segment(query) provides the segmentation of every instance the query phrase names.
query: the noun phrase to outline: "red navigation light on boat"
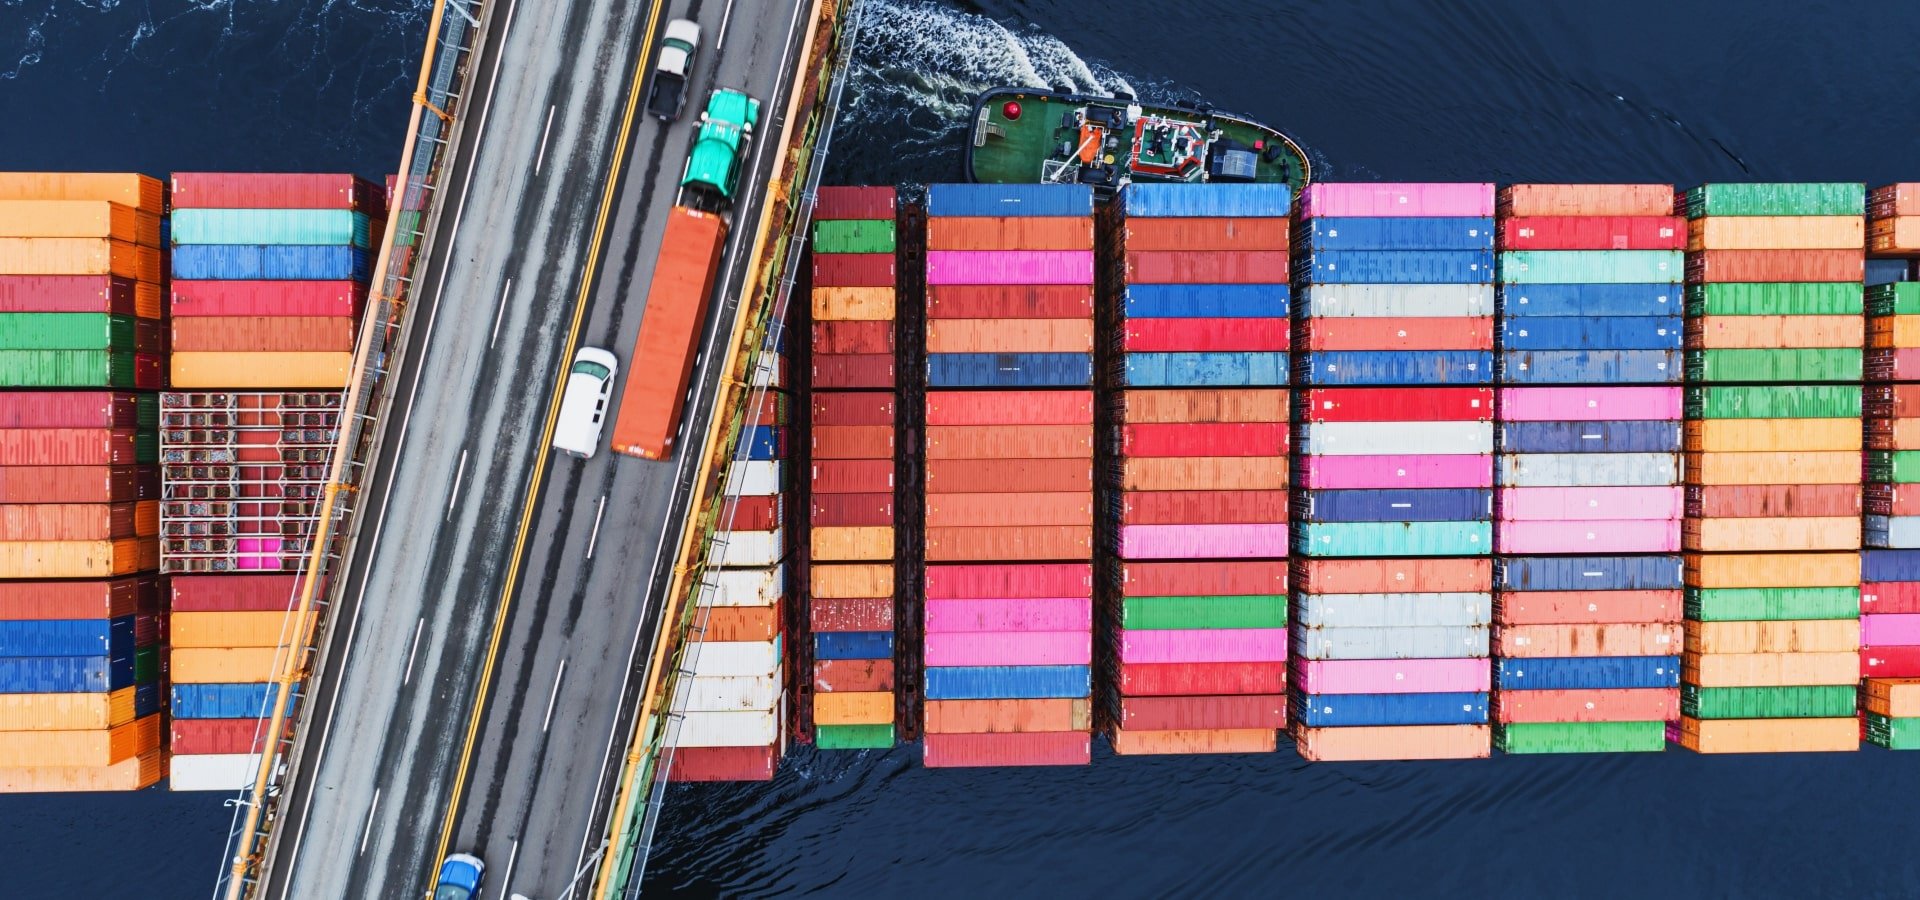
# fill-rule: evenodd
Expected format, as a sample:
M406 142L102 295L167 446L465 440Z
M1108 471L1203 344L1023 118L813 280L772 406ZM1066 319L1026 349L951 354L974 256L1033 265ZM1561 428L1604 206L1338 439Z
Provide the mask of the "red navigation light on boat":
M1009 120L1019 120L1022 110L1020 104L1016 101L1009 100L1003 106L1002 111L1005 118Z

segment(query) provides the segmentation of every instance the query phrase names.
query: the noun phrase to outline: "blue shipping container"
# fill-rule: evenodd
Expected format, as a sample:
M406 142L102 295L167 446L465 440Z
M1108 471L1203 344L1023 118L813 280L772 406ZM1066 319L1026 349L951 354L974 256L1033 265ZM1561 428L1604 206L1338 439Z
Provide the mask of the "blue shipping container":
M176 684L172 686L171 713L175 719L255 718L271 711L270 705L277 689L274 684L242 683L238 684ZM297 706L298 695L293 698Z
M1887 582L1920 581L1920 549L1869 549L1862 552L1861 563L1861 581L1866 582Z
M1192 284L1128 285L1123 294L1124 316L1130 318L1284 318L1289 316L1290 286L1282 284L1196 285Z
M1679 656L1647 656L1641 657L1527 658L1498 658L1495 673L1496 690L1551 690L1672 688L1679 686L1681 669Z
M160 711L163 707L163 698L161 694L161 685L157 682L148 682L135 686L134 693L135 717L139 718Z
M1123 384L1129 387L1285 387L1288 383L1288 354L1284 352L1147 352L1125 354Z
M894 633L886 632L815 632L815 658L821 660L846 659L891 659L893 655Z
M934 217L1091 217L1093 213L1093 193L1090 186L1080 185L992 184L935 184L928 188L927 215Z
M1486 521L1459 522L1317 523L1298 523L1289 530L1294 553L1316 557L1459 556L1482 556L1490 554L1493 523Z
M1500 314L1505 317L1571 317L1666 316L1680 315L1684 309L1682 284L1662 283L1547 284L1502 285L1498 294Z
M1294 710L1300 724L1312 727L1481 724L1487 721L1490 693L1445 693L1355 694L1308 694L1301 697Z
M784 454L780 426L749 426L742 435L742 442L750 460L773 460L781 458Z
M1293 511L1305 521L1334 522L1378 522L1455 521L1491 518L1493 497L1492 489L1461 489L1343 490L1306 491L1295 495Z
M1518 454L1529 453L1632 452L1645 453L1682 452L1682 423L1677 420L1630 420L1620 421L1513 422L1501 424L1497 433L1500 452Z
M1549 350L1545 351L1511 351L1502 353L1499 358L1502 383L1517 385L1583 384L1680 384L1684 382L1683 352L1675 350Z
M1130 183L1119 196L1120 209L1129 217L1273 217L1284 218L1290 215L1291 193L1287 185L1275 183L1250 183L1170 184Z
M1874 548L1911 548L1920 547L1920 517L1867 515L1864 519L1863 545Z
M124 656L56 656L0 658L0 693L104 693L133 685L135 662L132 653Z
M1295 354L1293 366L1296 376L1303 384L1315 386L1410 385L1487 385L1494 381L1493 353L1480 351L1325 351Z
M1490 250L1494 248L1495 220L1491 217L1401 217L1355 218L1338 217L1308 219L1300 226L1306 237L1304 245L1298 240L1301 232L1296 232L1295 251L1318 253L1330 250Z
M1299 257L1294 273L1310 283L1327 284L1432 284L1441 283L1490 284L1494 275L1494 255L1492 251L1327 251Z
M368 277L368 251L346 246L266 245L188 245L172 250L172 277L177 280L273 280L366 281Z
M1685 331L1682 316L1548 317L1530 317L1504 321L1501 330L1501 349L1510 351L1527 350L1681 350Z
M1079 353L1026 353L1004 354L976 353L928 354L928 382L930 387L1000 387L1011 388L1034 387L1089 387L1092 383L1092 355Z
M931 700L1083 698L1091 695L1090 667L1078 665L1046 665L1042 666L999 666L929 667L925 669L925 697Z
M135 616L130 615L111 619L58 620L0 620L0 657L113 656L130 656L135 650Z
M1506 557L1495 563L1495 586L1504 591L1644 590L1677 590L1683 587L1683 562L1680 556L1633 555L1624 556Z

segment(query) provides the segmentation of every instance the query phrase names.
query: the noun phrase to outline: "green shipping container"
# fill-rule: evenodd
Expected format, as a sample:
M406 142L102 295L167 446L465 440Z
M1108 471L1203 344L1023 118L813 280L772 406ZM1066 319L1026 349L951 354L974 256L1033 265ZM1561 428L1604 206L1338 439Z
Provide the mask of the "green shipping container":
M1852 685L1752 687L1700 687L1682 684L1682 713L1688 716L1703 719L1802 718L1853 717L1857 712L1858 689Z
M1490 553L1492 530L1491 521L1440 521L1436 522L1414 522L1304 523L1293 529L1294 551L1301 555L1317 557L1444 556L1484 556Z
M1867 734L1869 741L1884 748L1892 750L1920 750L1920 718L1913 717L1891 718L1870 713L1867 716Z
M134 388L136 377L135 357L133 353L98 350L0 350L0 383L9 387L101 387Z
M141 349L157 352L160 348L157 323L142 324L133 317L95 313L0 313L0 350L103 350L130 352ZM146 348L139 347L138 331L146 331Z
M1123 600L1121 627L1136 630L1227 629L1282 628L1287 626L1288 598L1283 595L1233 595L1215 596L1130 597Z
M895 229L893 220L823 220L813 222L813 252L818 253L892 253L895 249Z
M141 393L135 395L136 417L136 426L142 429L157 429L159 417L159 395L155 393Z
M1684 276L1684 254L1680 251L1638 250L1557 250L1553 251L1510 251L1499 254L1497 281L1506 284L1680 283Z
M1863 379L1864 350L1850 348L1795 348L1791 349L1716 349L1687 351L1686 376L1689 381L1719 382L1858 382Z
M1920 282L1894 282L1866 288L1866 306L1868 313L1875 316L1920 314Z
M160 673L160 652L157 646L149 646L135 651L133 659L134 665L134 683L143 684L157 681ZM142 462L153 462L142 455Z
M1862 414L1862 392L1858 386L1718 386L1688 388L1685 417L1693 419L1861 418Z
M1642 722L1519 723L1498 726L1494 746L1503 753L1516 754L1571 753L1660 752L1666 748L1666 723L1661 721Z
M1684 215L1690 218L1706 216L1861 216L1865 214L1866 189L1864 183L1715 183L1696 187L1684 193L1680 204Z
M1691 316L1716 315L1860 315L1864 308L1862 285L1855 282L1800 282L1796 283L1714 283L1687 287L1687 314Z
M1868 451L1866 457L1866 475L1868 481L1890 483L1920 483L1920 451Z
M1703 622L1817 620L1854 619L1860 615L1860 592L1857 586L1845 587L1707 588L1687 588L1685 595L1685 615L1688 620Z
M888 749L894 745L894 726L890 724L870 724L866 725L818 725L815 729L815 744L818 749L825 750Z
M173 245L349 245L361 248L370 247L371 223L366 214L347 210L319 209L177 209L171 215L170 240Z

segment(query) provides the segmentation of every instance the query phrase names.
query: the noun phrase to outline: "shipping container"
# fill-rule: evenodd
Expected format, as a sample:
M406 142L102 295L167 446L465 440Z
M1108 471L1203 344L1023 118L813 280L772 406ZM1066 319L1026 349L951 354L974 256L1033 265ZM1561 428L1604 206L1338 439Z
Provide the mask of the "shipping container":
M725 241L726 223L717 216L677 207L669 219L647 294L648 300L634 352L628 362L630 370L660 372L660 378L627 378L617 411L610 445L616 452L659 461L672 455L693 362Z
M1406 422L1376 421L1323 421L1301 425L1294 439L1302 452L1318 456L1368 456L1388 454L1417 447L1423 455L1456 455L1485 456L1493 453L1495 427L1489 421L1428 421Z
M1154 318L1217 318L1221 319L1286 318L1289 314L1290 287L1283 281L1272 284L1127 284L1120 298L1123 319Z
M857 320L853 321L827 321L813 323L811 331L811 348L815 353L834 354L888 354L894 352L893 324L889 322Z
M1493 318L1438 317L1398 319L1374 318L1308 318L1299 323L1300 349L1317 351L1416 350L1490 350L1494 344ZM1679 331L1676 323L1674 344L1677 348Z
M817 294L821 288L891 288L897 281L894 253L820 253L813 256L812 282Z
M1352 761L1487 758L1491 752L1491 730L1489 725L1416 725L1412 726L1371 726L1298 729L1294 735L1297 749L1302 758L1312 761Z
M353 281L182 281L171 282L168 306L170 315L177 317L210 317L287 316L333 318L358 318L367 296L367 287Z
M377 185L352 175L336 174L238 173L172 173L170 199L173 209L342 209L363 211L378 218L384 218L386 195Z
M1354 385L1433 385L1492 384L1494 376L1494 354L1490 352L1464 351L1328 351L1297 354L1292 363L1295 379L1303 384L1319 386Z
M1502 520L1517 522L1585 522L1640 520L1680 520L1684 515L1683 492L1678 486L1577 486L1516 488L1500 491L1497 513Z
M1501 253L1499 261L1499 281L1504 284L1678 283L1682 281L1687 261L1680 250L1562 250L1540 251L1516 250Z
M1327 457L1299 456L1295 458L1300 487L1330 489L1418 488L1485 487L1493 484L1491 457L1470 455L1376 455Z
M1356 593L1489 591L1492 586L1492 560L1461 558L1453 559L1307 560L1295 560L1292 575L1299 589L1313 593Z
M156 214L165 212L166 185L160 180L146 175L123 173L14 172L0 173L0 201L98 201L115 203Z
M1495 630L1495 655L1507 658L1644 656L1668 656L1676 652L1683 642L1683 627L1677 622L1662 623L1624 623L1523 625L1503 624Z
M1257 629L1277 629L1287 627L1289 599L1283 594L1259 595L1140 596L1129 593L1122 601L1118 625L1130 630Z
M1130 218L1173 217L1287 217L1292 197L1288 186L1281 184L1213 184L1209 185L1134 183L1128 185L1118 198L1119 207Z
M1171 698L1147 697L1125 697L1120 700L1115 727L1135 732L1187 730L1213 730L1278 729L1286 727L1288 718L1287 697L1282 694L1215 696L1195 696Z
M1502 324L1500 347L1507 351L1559 350L1583 349L1596 350L1680 350L1686 333L1681 316L1675 315L1662 317L1640 317L1618 316L1584 318L1556 317L1510 319ZM1797 344L1789 346L1820 346L1808 344Z
M810 294L811 312L814 321L855 321L860 320L893 321L895 313L895 290L890 286L866 287L855 286L841 287L816 285Z
M1690 322L1687 331L1687 345L1690 349L1860 348L1866 337L1865 323L1857 316L1770 316L1748 315L1744 316L1701 316Z
M1497 434L1498 448L1504 454L1568 453L1679 453L1683 446L1681 422L1676 418L1672 420L1584 421L1523 421L1500 424Z
M173 211L169 220L169 240L175 248L190 245L336 245L369 248L372 241L372 222L366 214L342 209L196 209L180 208Z
M86 312L136 316L149 319L159 319L163 312L159 285L110 275L0 275L0 312Z
M157 212L138 210L123 204L104 201L74 200L0 200L0 235L23 237L104 238L151 247L160 247L161 217Z
M1388 693L1367 694L1302 695L1294 707L1296 721L1309 728L1397 725L1451 725L1484 723L1488 721L1489 695L1484 693Z
M171 276L187 280L367 281L371 260L367 250L345 245L208 245L175 246L171 254Z
M1091 353L1094 348L1094 329L1091 319L939 319L928 321L925 336L925 351L931 354L988 353Z
M924 592L927 599L1092 597L1092 568L1089 563L1031 564L954 565L928 566L925 572Z
M1863 183L1710 183L1685 191L1678 200L1681 212L1692 218L1707 216L1859 216L1864 214L1866 191Z
M1075 731L1009 734L927 734L923 740L924 748L923 765L930 767L1072 765L1086 765L1090 763L1091 741L1089 733Z
M1301 249L1315 253L1330 250L1476 250L1493 249L1495 240L1495 223L1493 217L1418 217L1404 216L1382 217L1321 217L1304 219L1300 225ZM1192 244L1195 248L1208 245Z
M1496 295L1492 284L1314 284L1301 289L1294 310L1300 315L1318 318L1335 317L1389 318L1439 317L1465 316L1482 317L1494 314L1496 307Z
M928 187L926 212L929 217L1062 216L1092 217L1093 195L1090 185L933 184Z
M883 659L843 659L819 660L814 663L813 689L820 692L844 691L894 691L894 672L893 659Z
M817 254L830 253L891 253L895 251L895 222L890 218L873 220L814 220L812 231L812 252Z
M1071 284L1092 284L1094 255L1091 250L1077 251L999 250L983 251L933 250L926 254L926 279L928 285ZM816 257L816 284L832 284L840 282L820 280L821 257Z
M955 285L926 285L926 313L928 319L1051 319L1090 318L1093 314L1093 288L1091 284L1036 285ZM1285 293L1282 287L1280 294L1283 309ZM892 317L890 304L887 317Z
M1024 631L989 634L958 632L930 632L925 635L922 651L925 665L931 667L996 666L1088 666L1092 660L1092 634L1083 628L1077 631L1047 632Z
M349 350L335 352L245 352L229 351L215 352L174 352L170 358L169 378L174 388L237 389L284 389L288 388L339 389L347 384L353 353Z
M1179 251L1191 249L1245 251L1288 251L1290 243L1290 221L1283 215L1276 217L1215 217L1128 218L1122 225L1121 244L1129 251Z
M1242 559L1285 556L1289 545L1288 525L1284 521L1275 523L1229 524L1122 525L1118 538L1118 555L1125 559L1188 559L1214 557Z
M1644 316L1677 315L1683 310L1683 295L1679 284L1666 281L1649 283L1585 283L1581 284L1507 283L1500 287L1501 314L1509 318Z
M1419 628L1480 626L1492 623L1492 595L1487 592L1422 592L1330 593L1316 592L1297 595L1292 614L1296 623L1307 628Z
M1188 249L1183 251L1147 251L1130 249L1124 256L1124 272L1127 282L1135 284L1274 284L1286 282L1291 275L1289 255L1282 251L1257 251Z
M1634 250L1686 250L1687 234L1686 219L1670 216L1624 216L1578 215L1574 216L1534 216L1506 218L1500 221L1499 246L1505 250Z
M1119 524L1125 526L1217 524L1222 525L1272 523L1285 523L1289 516L1288 492L1277 490L1255 491L1224 490L1220 491L1164 491L1123 493L1119 502Z
M1292 637L1292 654L1297 658L1313 660L1479 658L1489 656L1490 627L1477 626L1309 628L1296 630Z
M1286 662L1235 663L1123 663L1118 666L1118 676L1114 680L1122 693L1129 697L1150 696L1167 696L1275 694L1285 693L1288 667Z
M930 527L925 530L925 559L930 562L951 562L983 560L1030 561L1073 560L1091 558L1092 526L979 526L975 527Z
M1609 689L1501 690L1494 695L1494 718L1500 723L1550 723L1648 721L1663 723L1678 719L1680 706L1679 692L1670 688L1626 689Z
M1295 660L1292 669L1295 683L1301 691L1311 694L1467 693L1485 693L1491 690L1491 661L1485 658L1458 658L1454 659L1330 660Z
M1121 338L1123 350L1129 353L1195 351L1209 352L1232 351L1286 351L1291 345L1291 329L1288 319L1171 318L1167 319L1132 319L1127 322Z
M1052 666L942 667L929 667L924 673L925 700L1084 698L1091 695L1091 676L1088 666L1059 665Z
M954 494L946 493L929 496L925 502L925 526L929 528L980 526L1093 526L1093 497L1085 492L1049 492L1016 494L996 493Z
M1495 280L1494 253L1490 250L1468 251L1325 251L1297 257L1294 265L1307 281L1317 284L1492 284Z
M1671 185L1655 184L1519 184L1500 188L1498 203L1502 215L1514 217L1537 216L1668 216L1674 211L1675 191Z
M1823 215L1819 216L1709 216L1689 221L1687 247L1688 251L1784 249L1858 249L1865 243L1865 220L1858 216Z
M291 352L326 351L350 353L354 350L354 319L342 317L334 318L304 317L278 315L261 317L188 317L175 319L171 324L171 346L174 351L238 351Z
M1091 726L1091 703L1084 699L996 699L930 701L924 706L925 731L930 734L970 734L1087 731Z
M1092 384L1092 354L1080 353L957 353L953 354L930 354L927 358L927 382L930 387L1084 387ZM826 387L816 377L816 387Z
M1748 283L1769 282L1858 282L1864 277L1864 249L1846 250L1709 250L1687 255L1686 276L1689 282L1705 283L1728 282Z
M893 219L896 214L896 196L893 187L841 186L824 186L817 189L812 218L825 220Z
M1686 749L1700 753L1819 752L1856 751L1861 739L1861 723L1854 717L1815 719L1750 719L1704 720L1683 716L1679 721L1679 744Z
M1025 216L1002 216L998 217L933 217L926 221L926 248L931 251L1027 250L1032 251L1091 251L1094 247L1093 219L1088 216L1045 217ZM1279 232L1284 243L1286 231L1283 224ZM891 245L878 252L891 252Z
M1637 656L1510 659L1498 659L1495 663L1495 683L1497 691L1676 688L1681 681L1681 665L1677 656Z
M1343 216L1402 216L1425 217L1452 216L1485 217L1494 215L1494 185L1484 183L1339 183L1319 182L1310 185L1302 192L1299 213L1304 218Z

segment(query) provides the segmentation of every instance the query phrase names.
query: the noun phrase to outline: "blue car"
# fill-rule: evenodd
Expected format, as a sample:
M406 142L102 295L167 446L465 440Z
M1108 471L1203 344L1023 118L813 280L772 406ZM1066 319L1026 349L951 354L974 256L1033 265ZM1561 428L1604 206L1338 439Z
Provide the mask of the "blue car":
M470 900L477 896L484 875L485 865L479 858L468 854L456 853L447 857L442 864L432 900Z

